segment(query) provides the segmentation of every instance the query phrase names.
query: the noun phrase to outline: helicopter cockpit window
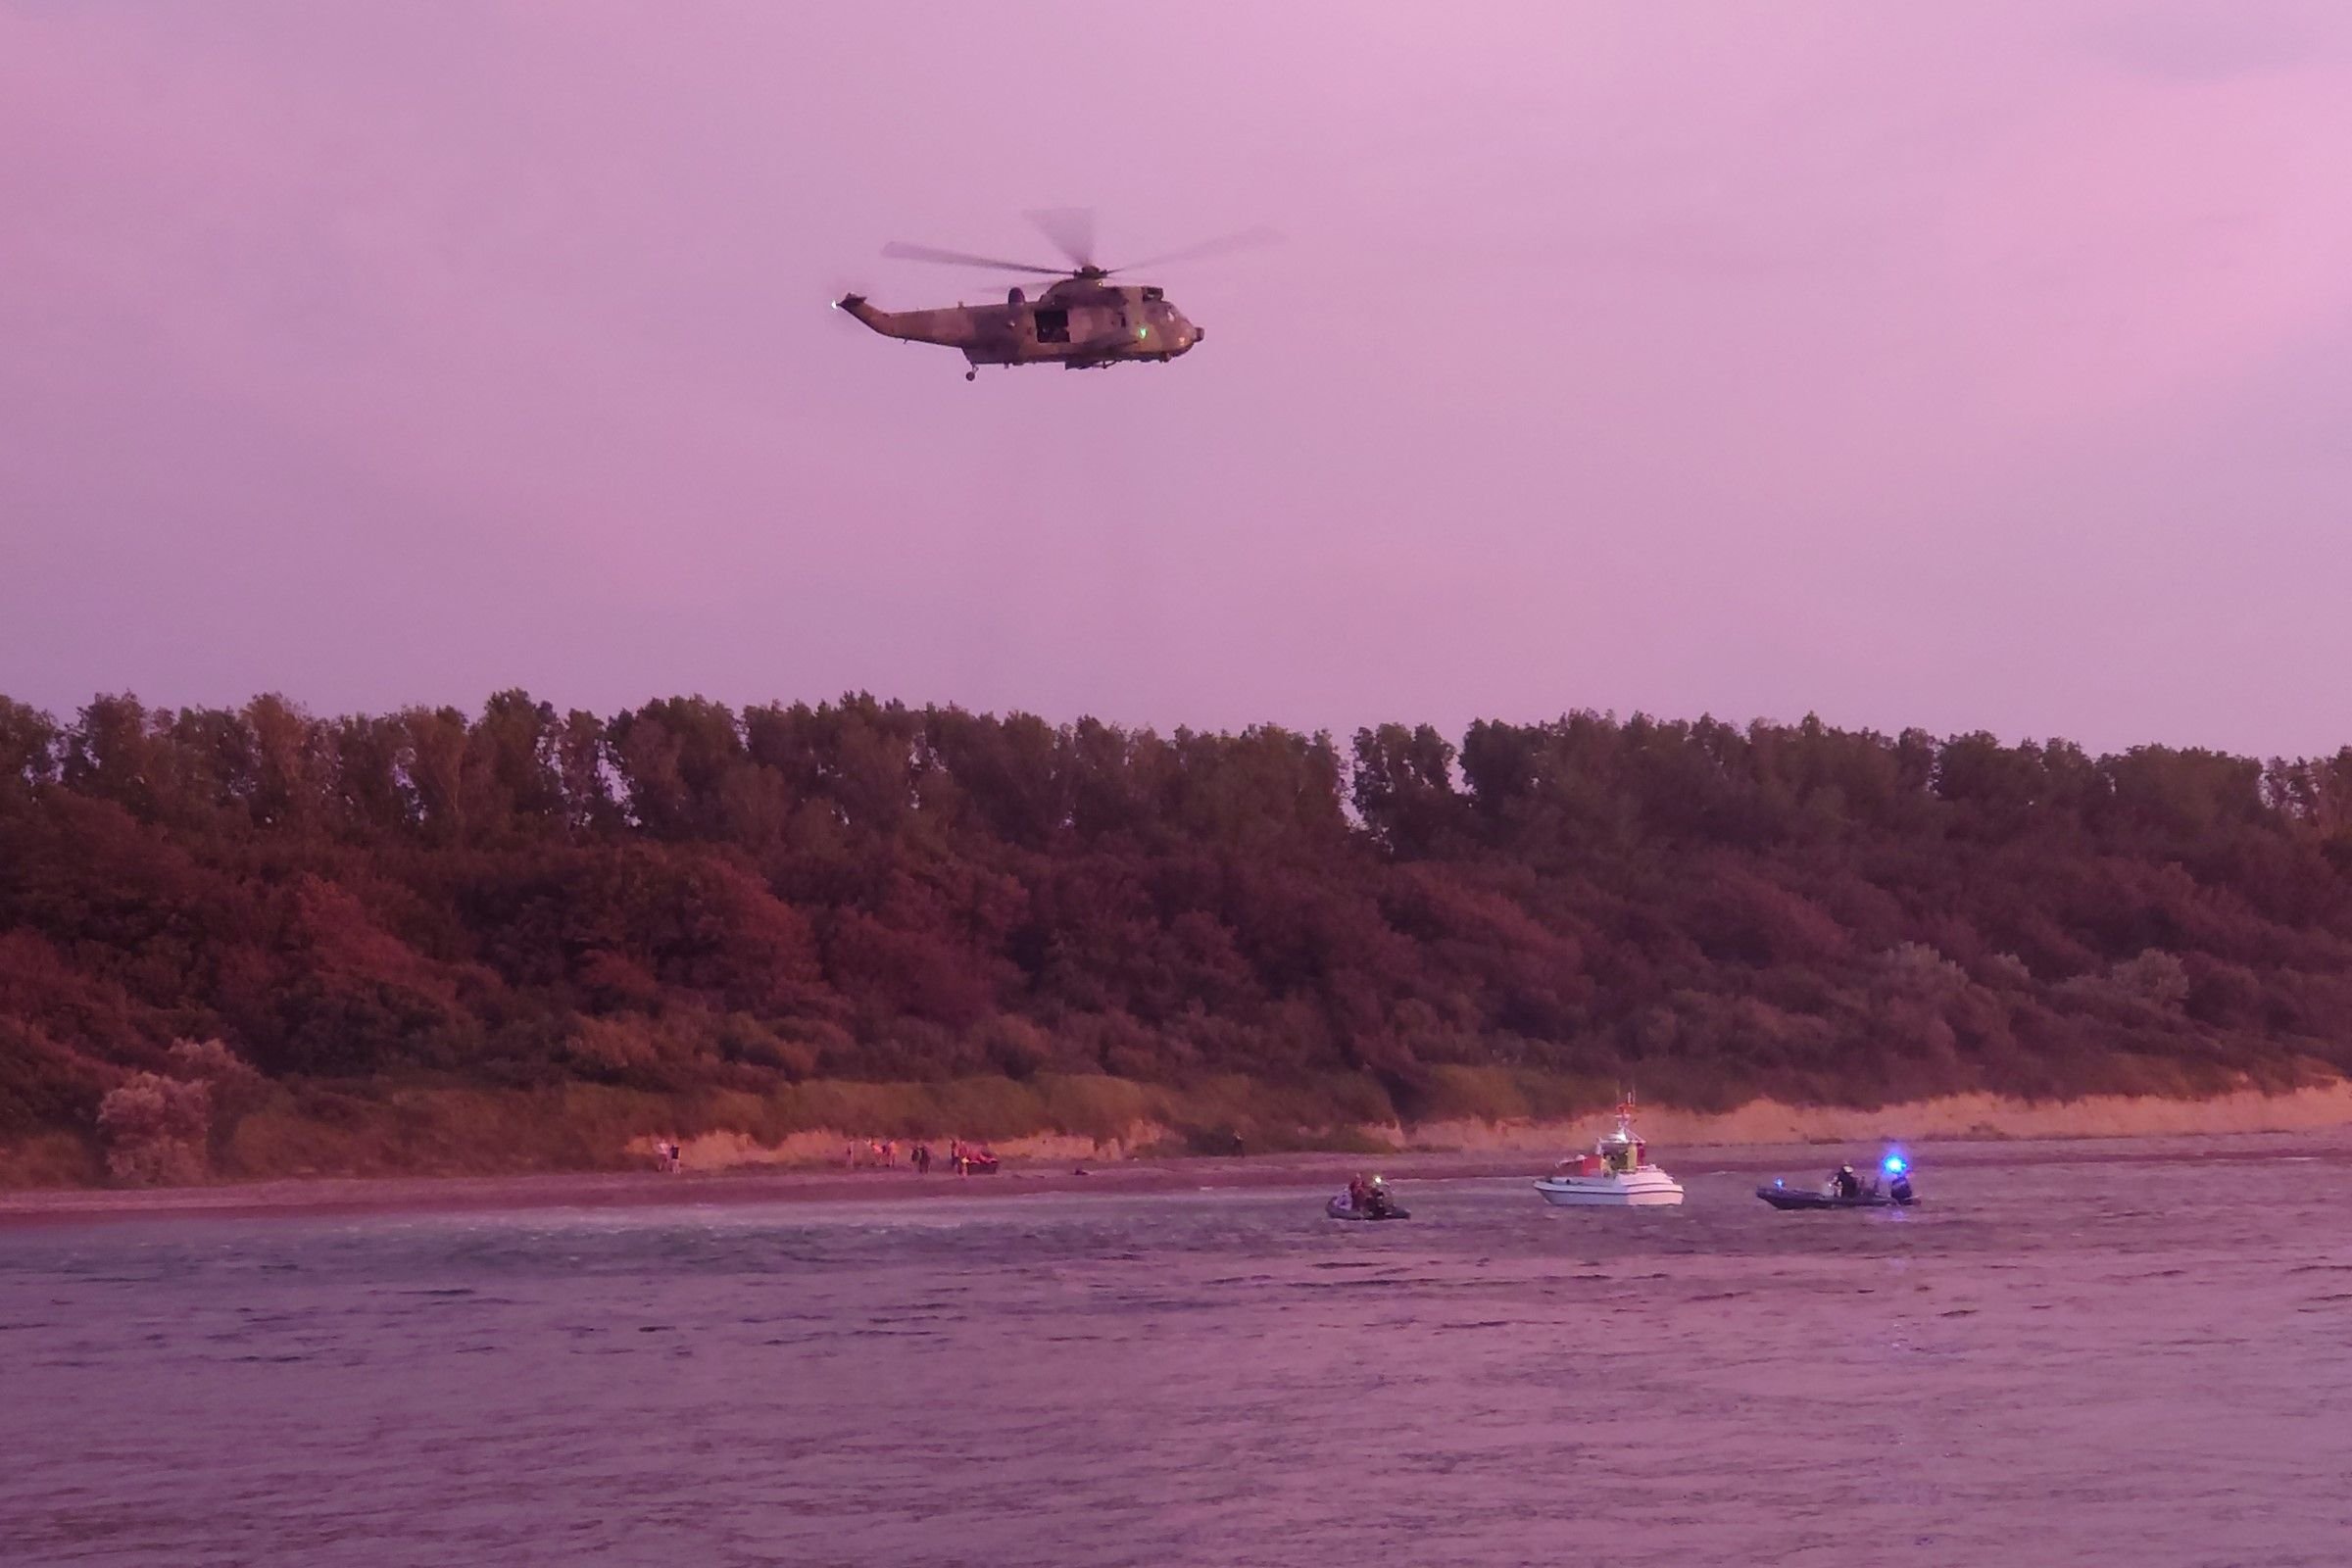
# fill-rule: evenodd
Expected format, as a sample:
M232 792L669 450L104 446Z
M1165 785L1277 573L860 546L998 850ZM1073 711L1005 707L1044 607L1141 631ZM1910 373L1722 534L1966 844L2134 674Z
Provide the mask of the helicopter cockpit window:
M1142 298L1148 302L1154 302L1162 300L1165 292L1159 287L1153 286L1147 286L1142 289Z
M1065 343L1069 341L1069 314L1066 308L1051 308L1041 307L1034 312L1034 321L1037 341L1041 343Z

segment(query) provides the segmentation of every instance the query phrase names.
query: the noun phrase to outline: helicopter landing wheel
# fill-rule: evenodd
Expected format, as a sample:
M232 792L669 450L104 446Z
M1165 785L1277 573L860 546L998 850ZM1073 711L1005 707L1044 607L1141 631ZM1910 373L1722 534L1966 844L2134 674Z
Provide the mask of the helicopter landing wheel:
M968 382L976 379L976 369L967 369L965 378Z

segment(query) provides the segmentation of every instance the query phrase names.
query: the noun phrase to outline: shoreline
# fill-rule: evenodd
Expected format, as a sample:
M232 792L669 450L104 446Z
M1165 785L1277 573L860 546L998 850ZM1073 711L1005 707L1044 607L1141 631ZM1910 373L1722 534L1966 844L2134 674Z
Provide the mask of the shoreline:
M303 1177L166 1188L0 1190L0 1231L98 1223L315 1218L644 1208L1003 1200L1027 1196L1095 1192L1145 1195L1176 1192L1267 1191L1341 1185L1355 1171L1377 1169L1398 1182L1536 1178L1551 1163L1515 1151L1423 1151L1377 1155L1324 1152L1234 1156L1195 1155L1121 1159L1097 1165L1031 1162L990 1176L917 1175L910 1169L819 1170L749 1167L713 1173L563 1172L485 1176ZM2352 1128L2185 1135L2094 1135L1934 1141L1924 1158L1927 1168L1972 1168L2301 1159L2352 1160ZM1678 1176L1812 1174L1830 1147L1842 1158L1856 1157L1872 1140L1852 1139L1831 1147L1819 1142L1653 1145L1662 1162Z

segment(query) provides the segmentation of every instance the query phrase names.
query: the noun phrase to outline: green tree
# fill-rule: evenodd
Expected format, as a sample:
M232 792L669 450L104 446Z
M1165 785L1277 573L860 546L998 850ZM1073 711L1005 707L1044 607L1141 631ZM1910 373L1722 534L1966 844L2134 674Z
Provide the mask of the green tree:
M0 695L0 804L13 797L27 798L31 791L56 779L61 732L51 715Z
M1403 858L1418 858L1437 850L1458 827L1463 804L1453 783L1454 747L1428 724L1410 727L1393 723L1357 731L1354 741L1349 792L1358 817L1391 853Z

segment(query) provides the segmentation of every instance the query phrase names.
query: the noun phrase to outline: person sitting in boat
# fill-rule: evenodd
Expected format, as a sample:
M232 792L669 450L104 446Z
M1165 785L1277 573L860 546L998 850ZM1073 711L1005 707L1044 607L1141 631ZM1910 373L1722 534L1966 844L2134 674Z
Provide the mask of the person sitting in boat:
M1348 1188L1348 1197L1350 1209L1361 1213L1367 1209L1370 1200L1370 1188L1365 1178L1359 1174L1350 1178Z
M1860 1196L1860 1183L1851 1165L1847 1164L1839 1167L1830 1178L1830 1187L1833 1196L1842 1199L1854 1199Z
M1364 1200L1358 1204L1359 1208L1377 1218L1385 1217L1391 1209L1391 1203L1383 1176L1375 1175L1369 1181Z

